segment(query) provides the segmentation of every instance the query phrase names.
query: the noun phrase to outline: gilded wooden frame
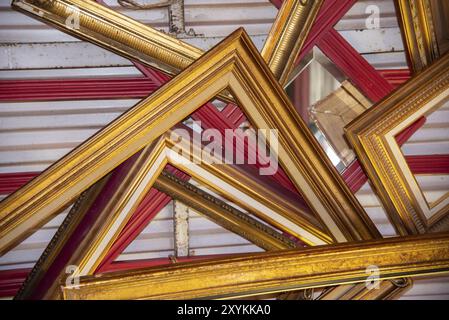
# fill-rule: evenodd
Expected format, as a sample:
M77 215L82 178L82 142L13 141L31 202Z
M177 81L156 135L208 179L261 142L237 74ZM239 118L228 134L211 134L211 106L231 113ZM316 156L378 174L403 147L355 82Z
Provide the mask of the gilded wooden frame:
M164 135L151 145L144 149L126 177L123 183L103 211L107 213L102 225L97 230L81 260L77 263L80 275L93 274L105 256L138 205L151 187L155 185L167 187L167 183L164 184L163 178L157 183L158 178L166 165L170 164L188 174L195 180L208 187L213 191L275 226L280 230L293 234L305 242L312 245L331 243L332 240L321 231L314 223L318 223L313 216L306 217L300 210L295 210L288 202L278 206L269 198L265 198L260 195L261 188L247 186L237 182L242 175L232 175L236 170L221 170L228 166L211 164L212 160L201 163L184 158L172 148L175 140L174 131ZM256 223L246 223L242 220L231 223L232 218L218 220L219 224L232 231L236 230L236 222L241 234L251 242L267 250L284 249L289 247L281 238L260 229ZM183 148L190 150L190 143L185 143ZM184 197L188 196L187 192L181 192ZM276 207L282 210L271 209Z
M375 290L367 288L366 283L350 284L335 286L325 289L323 293L316 300L393 300L398 298L413 286L413 280L410 278L400 278L398 279L394 279L384 280L380 282Z
M75 0L12 0L12 7L52 25L76 37L96 44L110 51L128 58L156 68L168 74L175 75L184 69L201 56L204 52L196 47L136 21L93 1ZM262 55L273 72L282 85L287 85L288 76L291 71L308 34L322 4L323 0L286 0L279 11L262 51ZM80 28L74 28L64 23L68 18L75 15L79 18ZM220 96L228 101L228 94Z
M187 182L179 180L176 176L164 170L154 183L155 188L182 202L221 226L235 233L266 250L274 250L294 248L298 245L286 236L269 226L264 224L200 189ZM101 181L93 186L87 193L83 193L77 201L38 261L22 286L15 299L29 299L33 297L37 286L59 254L75 228L79 225L81 218L85 216L84 208L89 208L102 186ZM90 246L91 240L95 240L97 228L93 228L85 234L74 255L69 258L67 265L77 265L82 258L85 251ZM45 299L60 299L59 284L68 276L63 270L52 284L43 297ZM107 220L111 213L103 212L96 225L100 230L104 225L103 220Z
M292 240L285 235L267 225L260 222L249 215L237 209L232 206L186 181L183 181L169 172L163 171L154 184L154 187L160 191L181 202L212 221L226 229L238 235L265 250L272 251L297 247L297 243Z
M449 234L424 235L341 244L319 247L252 254L240 257L179 264L161 268L157 267L133 271L118 272L96 276L81 277L79 287L62 286L62 291L65 299L213 299L232 298L341 284L368 282L366 270L369 265L378 267L380 280L415 276L444 274L449 272Z
M107 202L107 204L98 215L101 223L96 224L95 232L86 234L84 238L89 240L78 245L77 253L71 258L70 264L79 266L79 273L83 275L93 274L106 255L142 199L153 186L186 201L187 205L194 207L223 227L238 234L265 250L274 250L291 248L293 243L281 234L247 215L232 209L215 200L184 182L184 188L180 189L172 180L160 176L164 168L168 164L180 169L218 194L275 226L282 231L293 234L309 245L330 243L333 239L322 232L316 219L307 211L303 210L282 195L271 192L232 165L223 165L206 152L202 155L201 147L193 144L183 136L179 136L177 130L170 130L151 145L144 148L130 168L123 181ZM33 273L43 274L61 249L62 245L49 247ZM80 217L88 206L77 203L74 213L70 212L70 221L73 215ZM61 234L57 233L57 244L65 243L72 232ZM81 204L91 202L92 198L87 196L87 200L81 199ZM62 225L69 224L73 230L77 222L66 222ZM30 285L26 285L21 293L30 292ZM56 298L51 289L46 297ZM190 154L190 159L182 158ZM184 125L175 128L185 129ZM197 204L193 199L200 200ZM65 276L61 273L60 280Z
M436 31L436 18L432 11L432 0L395 0L396 8L398 12L398 18L404 42L406 52L410 67L416 73L428 66L434 61L439 58L440 53Z
M0 252L2 253L25 237L32 230L44 224L53 214L126 159L151 142L225 89L229 89L256 128L278 130L279 148L279 161L314 213L336 241L380 237L376 228L330 162L325 154L294 109L285 93L278 83L244 30L238 29L167 84L114 121L77 148L58 161L35 179L5 199L0 204Z
M383 204L389 217L399 234L403 235L447 230L449 226L449 196L434 205L428 204L415 178L407 164L400 148L395 140L395 135L424 115L430 112L449 98L449 55L446 54L431 66L416 76L378 104L365 112L348 125L345 129L347 137L357 153L359 160L363 166Z
M280 84L284 87L288 86L289 78L294 68L296 61L321 7L323 0L285 0L282 4L261 52L262 56Z

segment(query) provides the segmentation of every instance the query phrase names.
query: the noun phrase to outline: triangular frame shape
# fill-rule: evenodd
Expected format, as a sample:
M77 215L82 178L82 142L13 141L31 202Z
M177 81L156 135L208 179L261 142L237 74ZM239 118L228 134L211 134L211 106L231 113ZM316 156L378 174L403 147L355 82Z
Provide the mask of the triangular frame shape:
M205 103L227 88L254 125L263 129L277 129L279 137L279 159L292 181L304 197L309 206L338 242L379 237L377 229L348 188L300 117L296 113L287 96L274 77L245 31L238 29L169 82L53 165L36 178L0 203L0 254L14 245L21 236L40 226L67 203L122 162L150 143Z
M160 174L168 164L188 173L194 179L201 182L210 189L284 232L294 235L310 245L321 245L332 242L332 238L326 235L319 227L318 222L311 214L298 208L298 203L291 202L289 197L265 189L261 181L253 181L252 177L241 173L235 166L216 164L218 160L206 152L201 156L202 146L195 146L184 134L190 134L185 126L179 125L173 130L169 130L157 140L127 161L125 168L120 168L120 173L115 178L116 171L109 179L115 187L111 191L109 186L105 188L106 197L101 191L99 203L90 197L82 197L74 212L70 212L71 218L63 225L70 225L72 230L77 229L79 224L85 223L82 216L89 215L88 227L76 233L75 238L82 232L82 240L77 241L72 239L72 232L59 232L52 241L53 246L49 246L39 260L19 297L33 297L34 290L41 292L46 291L45 298L58 298L57 285L67 277L64 265L74 265L78 267L71 276L94 274L105 261L111 250L116 250L115 244L142 201L153 186L162 185L173 194L174 188L169 183L161 181ZM215 209L206 198L193 196L187 191L175 193L190 201L191 205L201 211L198 207L207 208L208 213L215 212L214 216L221 226L244 237L249 241L267 250L276 250L289 248L283 236L273 229L247 216ZM45 280L43 286L50 285L49 289L43 290L40 283L43 275ZM76 250L69 244L66 251L66 243L76 243ZM155 201L157 207L161 199L156 195ZM73 225L71 220L75 215L77 218ZM96 218L92 220L91 210ZM82 205L86 200L90 205ZM47 271L52 270L48 276Z

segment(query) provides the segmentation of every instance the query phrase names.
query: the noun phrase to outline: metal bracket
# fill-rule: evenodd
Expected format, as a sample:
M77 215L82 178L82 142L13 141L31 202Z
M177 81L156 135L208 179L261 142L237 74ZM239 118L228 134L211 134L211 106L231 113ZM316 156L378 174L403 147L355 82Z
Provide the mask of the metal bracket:
M134 0L117 0L119 5L126 8L134 10L149 10L153 9L166 7L168 8L169 24L169 34L178 37L183 38L190 37L203 36L201 34L197 34L191 27L187 32L185 28L184 7L184 0L173 0L156 3L143 4L138 2Z

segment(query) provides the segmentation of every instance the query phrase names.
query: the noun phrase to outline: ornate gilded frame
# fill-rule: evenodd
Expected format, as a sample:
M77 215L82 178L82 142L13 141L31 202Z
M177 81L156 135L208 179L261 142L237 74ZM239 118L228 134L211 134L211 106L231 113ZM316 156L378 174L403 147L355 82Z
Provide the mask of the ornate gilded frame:
M182 263L161 268L157 267L133 271L119 272L97 276L81 277L79 287L62 286L62 291L65 299L212 299L234 298L268 293L288 291L341 284L362 283L367 281L367 266L378 266L380 280L425 275L435 275L449 272L449 234L445 234L425 235L342 244L318 247L252 254L240 257L189 263Z
M403 235L447 230L449 226L449 196L434 205L428 204L398 145L395 140L395 135L421 117L439 106L443 102L449 98L449 55L446 54L431 66L416 76L378 104L365 112L348 125L345 129L347 137L357 153L359 160L363 166L383 204L389 217L399 234Z
M262 56L280 84L284 87L288 86L289 78L295 66L296 61L321 7L324 0L285 0L280 8L261 52Z
M138 104L57 162L32 181L8 197L0 203L0 252L4 252L33 230L46 222L53 214L73 200L79 194L126 159L151 142L226 88L230 90L249 119L257 128L278 130L279 146L278 156L281 164L312 210L337 241L366 238L379 237L378 231L332 165L306 126L297 114L285 93L272 74L244 30L239 29L172 80L149 97Z
M298 247L297 243L273 228L251 217L249 214L245 213L186 181L184 181L167 171L163 171L154 184L155 188L168 195L173 199L180 201L188 207L193 209L202 215L208 218L224 228L238 235L265 250L272 251Z
M202 55L203 51L189 44L143 24L93 1L75 0L12 0L12 7L56 27L61 30L81 39L94 43L108 50L128 58L156 68L168 74L175 75L183 70ZM287 85L288 76L293 68L296 60L322 4L323 0L286 0L279 11L262 51L262 55L273 72L282 85ZM71 17L76 17L79 21L79 28L74 28L64 22ZM230 99L228 95L221 95L226 100Z
M332 239L323 233L317 225L318 221L312 216L306 216L301 210L297 210L284 199L277 197L283 204L274 203L271 198L264 198L262 189L253 184L247 185L237 182L241 176L234 170L222 170L226 165L213 165L213 159L201 163L192 159L186 159L175 150L173 150L174 141L178 140L173 131L164 135L152 144L143 150L125 178L123 183L103 210L106 214L102 224L97 230L81 260L77 263L80 275L93 274L105 256L138 205L151 187L155 185L167 187L167 182L159 178L167 163L181 170L216 193L231 201L260 218L275 226L280 230L294 235L309 244L314 245L330 243ZM218 222L224 227L230 230L239 229L241 234L251 242L267 250L284 249L289 247L277 236L263 231L254 224L248 223L241 219L232 219L228 213L227 219L219 219ZM192 146L184 140L180 140L185 144L182 148L189 150ZM186 191L181 194L187 196Z
M170 143L168 138L163 137L156 143L142 151L125 176L121 184L97 214L99 222L84 235L82 242L77 244L76 253L71 256L68 264L78 266L78 273L83 275L93 274L115 241L142 198L152 186L185 203L223 227L239 235L265 250L277 250L297 247L294 242L268 225L264 224L209 194L167 172L162 171L168 162L177 167L180 160L172 161L178 157L169 147ZM69 217L65 220L52 241L51 245L47 248L33 270L31 278L27 280L20 294L20 298L30 297L40 277L45 274L71 235L73 230L80 222L80 218L85 215L86 208L90 207L104 183L93 185L86 196L81 196L70 212ZM238 196L238 206L246 208L265 208L270 211L265 205L256 200L251 200L252 204L248 206L247 198L251 199L251 195L245 195L245 189L240 191L220 179L218 175L207 181L214 191L222 195L229 194L225 189L234 188L238 193L242 192L243 196ZM190 163L185 163L195 181L202 180L200 171L207 172L212 175L220 171L220 166L211 170L201 169L199 164ZM57 299L56 287L58 282L63 280L66 276L63 269L58 278L47 292L45 298ZM229 166L221 166L228 169L222 176L226 179L232 171ZM287 204L288 200L281 197L276 199ZM239 174L233 178L238 179ZM68 225L70 230L66 230ZM289 207L288 203L285 208Z
M70 259L70 264L78 266L80 275L93 274L104 258L148 190L153 186L186 201L188 205L197 209L223 227L238 234L265 250L273 250L291 248L292 242L276 231L245 214L222 203L218 204L218 199L212 201L211 197L185 182L174 183L174 178L170 179L160 176L167 163L189 174L195 181L200 182L211 190L278 228L278 230L295 235L309 245L318 245L332 242L332 238L323 233L317 220L309 211L302 208L285 196L270 190L247 174L240 171L236 166L220 164L219 160L202 150L202 146L195 145L186 137L178 133L187 133L185 126L179 125L164 134L153 144L144 148L130 167L123 180L97 215L102 222L95 225L95 232L86 234L84 238L89 241L78 244L77 254ZM49 246L33 273L43 275L61 250L63 245ZM75 205L74 214L71 210L69 220L73 219L73 215L80 217L84 215L93 197L84 197ZM58 244L66 243L72 232L58 233L56 240ZM62 225L70 224L73 230L78 221L66 222ZM30 285L26 285L20 296L25 292L31 292ZM95 185L91 188L96 191L94 197L100 187ZM179 189L179 184L184 184L184 190ZM194 198L200 202L195 203Z
M398 18L410 67L416 73L428 66L434 61L439 58L440 53L436 31L436 24L438 17L435 17L432 10L432 0L395 0L396 8L398 12Z

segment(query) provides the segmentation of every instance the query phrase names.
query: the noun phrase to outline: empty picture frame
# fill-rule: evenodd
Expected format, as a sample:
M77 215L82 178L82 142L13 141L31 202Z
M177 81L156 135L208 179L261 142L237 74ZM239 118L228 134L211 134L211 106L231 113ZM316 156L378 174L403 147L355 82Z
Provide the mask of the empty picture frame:
M433 204L428 203L413 174L410 169L398 144L395 139L396 135L419 119L449 100L449 55L446 54L428 68L414 77L379 103L366 111L352 122L345 128L347 137L357 154L359 159L371 181L375 190L379 196L391 221L398 233L402 235L447 230L449 226L449 193Z

